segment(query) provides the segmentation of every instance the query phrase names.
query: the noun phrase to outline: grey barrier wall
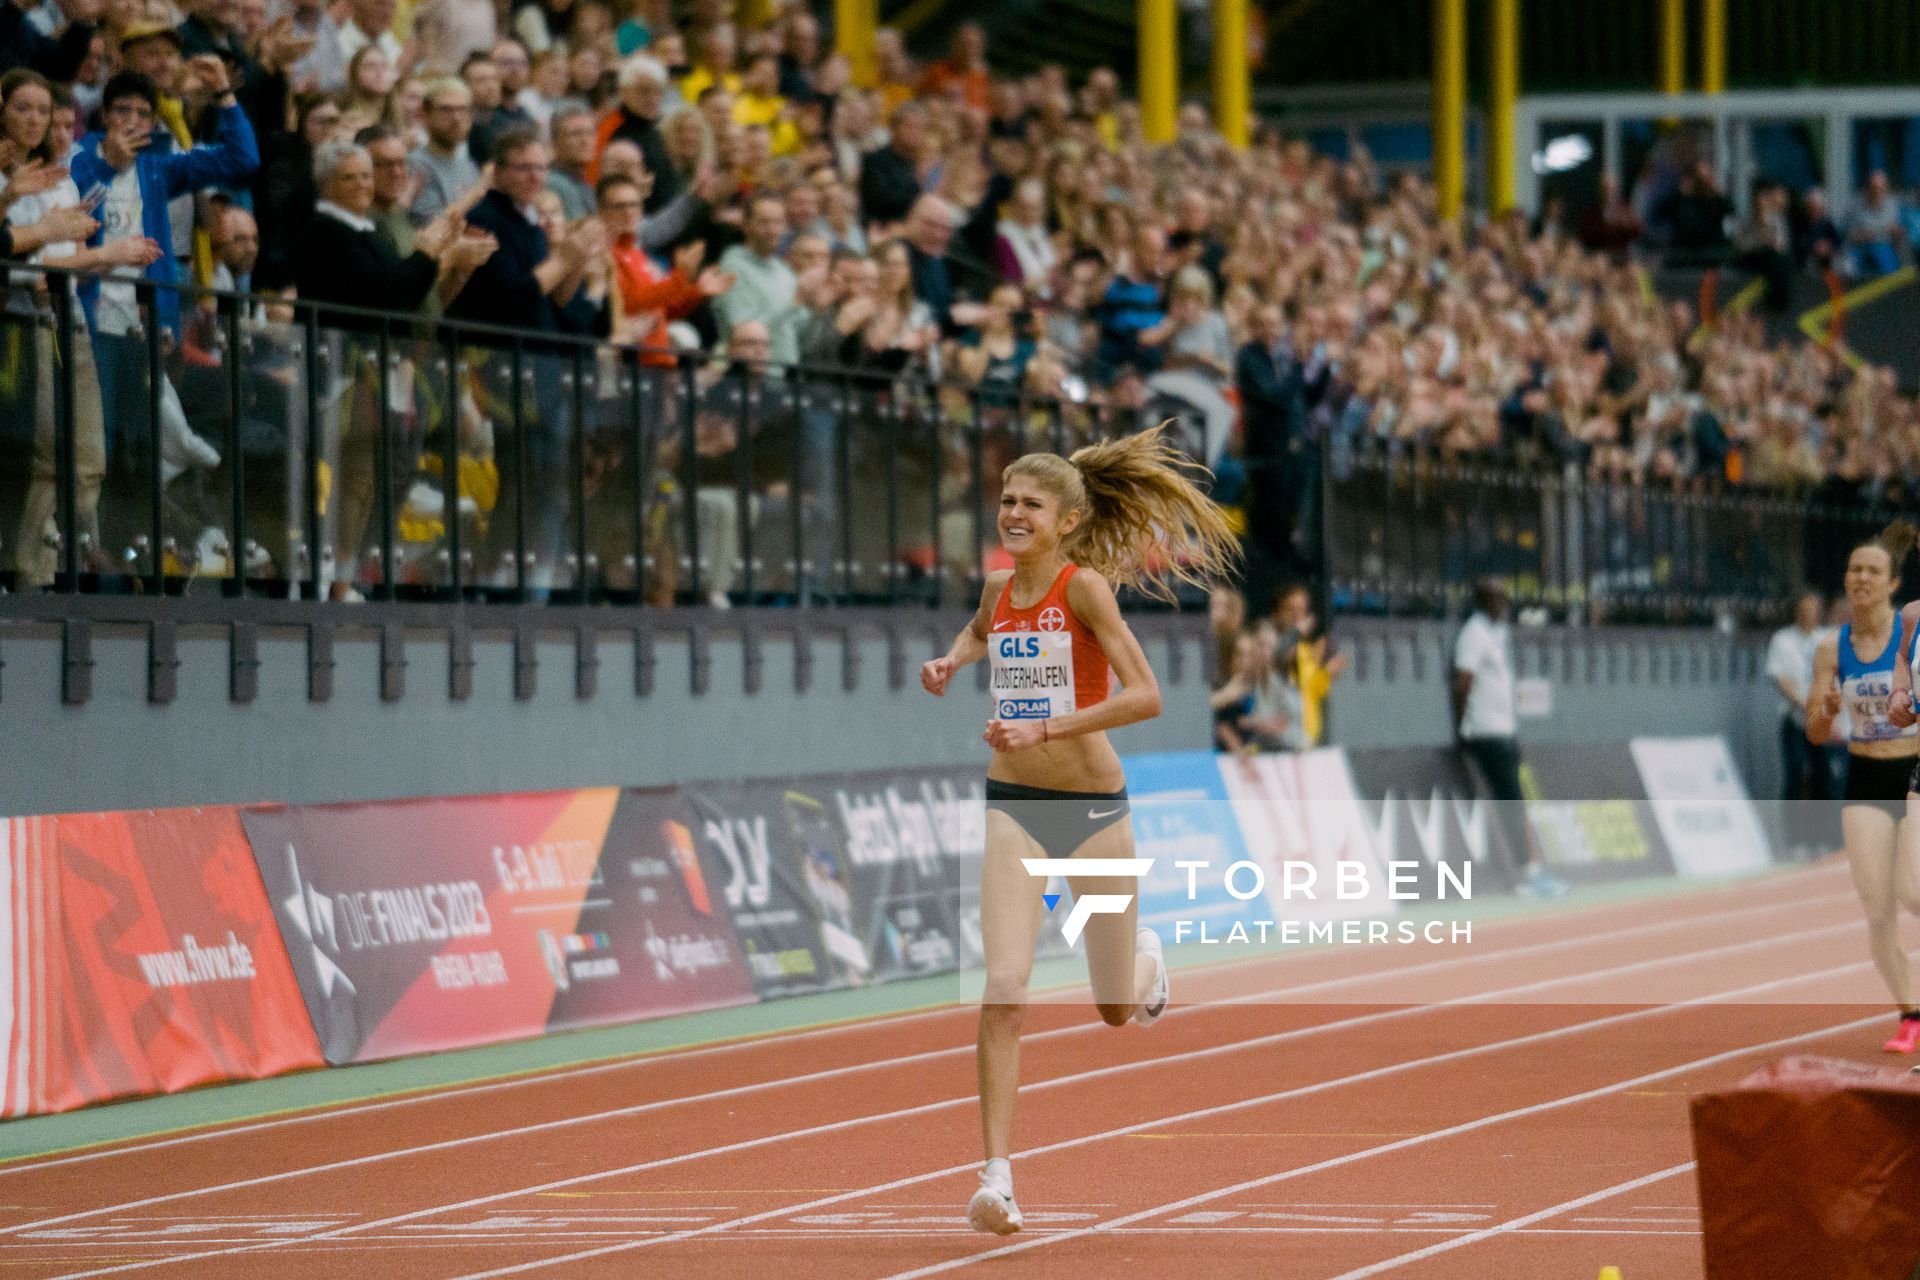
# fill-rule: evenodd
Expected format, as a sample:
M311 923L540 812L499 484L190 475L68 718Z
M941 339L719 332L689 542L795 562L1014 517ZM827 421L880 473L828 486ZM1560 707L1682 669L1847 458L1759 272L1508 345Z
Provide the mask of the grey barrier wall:
M1514 627L1518 677L1545 681L1551 712L1520 719L1521 742L1619 741L1638 736L1724 735L1753 797L1773 797L1778 786L1780 697L1763 670L1767 636L1751 633L1730 636L1711 629ZM1337 686L1331 709L1332 739L1354 747L1437 745L1451 741L1449 687L1452 645L1458 623L1342 619L1335 629L1352 665Z
M362 623L321 633L298 623L303 606L261 601L229 602L255 619L236 627L178 620L172 601L147 605L156 622L128 623L129 601L40 598L40 609L99 614L50 622L7 619L35 603L18 597L0 601L0 815L232 803L296 803L678 782L987 761L984 663L958 677L942 700L920 689L919 665L944 650L969 615L929 610L640 611L485 608L458 615L429 606L365 605L319 612ZM1148 615L1135 623L1164 690L1164 715L1114 735L1123 753L1197 748L1209 740L1201 621L1191 617Z
M268 601L216 602L240 622L207 623L204 602L101 598L10 597L0 601L0 815L229 803L330 801L689 781L986 761L984 676L964 672L943 700L919 689L918 665L944 648L966 615L928 610L580 610L371 605L335 609ZM1566 741L1694 734L1725 734L1755 796L1771 796L1776 777L1777 699L1758 669L1763 640L1692 629L1518 629L1521 675L1548 679L1552 712L1522 723L1522 739ZM1331 700L1332 741L1357 748L1447 743L1450 625L1342 618L1335 633L1353 661ZM1114 735L1122 753L1196 749L1209 741L1204 622L1195 616L1143 615L1133 620L1164 690L1164 715Z

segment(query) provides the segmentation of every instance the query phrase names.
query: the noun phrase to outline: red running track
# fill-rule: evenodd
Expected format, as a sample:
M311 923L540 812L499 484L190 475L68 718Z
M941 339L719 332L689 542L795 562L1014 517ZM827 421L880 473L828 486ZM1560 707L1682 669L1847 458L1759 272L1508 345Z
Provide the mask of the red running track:
M1005 1240L974 1235L960 1218L979 1160L970 1009L960 1006L279 1117L0 1167L0 1261L17 1277L580 1277L619 1274L892 1278L947 1274L1096 1277L1132 1272L1230 1277L1592 1277L1611 1263L1629 1280L1685 1280L1701 1270L1685 1100L1792 1052L1875 1059L1888 1021L1845 870L1831 864L1687 896L1477 924L1472 948L1336 948L1176 973L1176 1007L1154 1030L1104 1028L1073 998L1037 1005L1029 1020L1015 1179L1029 1230Z

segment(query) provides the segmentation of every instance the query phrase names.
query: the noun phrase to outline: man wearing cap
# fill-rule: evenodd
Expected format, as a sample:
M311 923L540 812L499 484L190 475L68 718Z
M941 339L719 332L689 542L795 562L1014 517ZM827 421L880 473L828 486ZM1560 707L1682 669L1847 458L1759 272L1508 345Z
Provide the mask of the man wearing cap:
M1547 872L1533 846L1524 815L1514 691L1515 675L1506 586L1491 576L1474 584L1475 610L1461 630L1455 645L1451 688L1457 744L1469 765L1483 777L1515 859L1525 863L1517 889L1536 896L1554 896L1566 892L1566 885Z
M184 67L183 42L178 30L167 24L142 20L128 25L121 32L119 44L123 69L146 77L156 90L155 117L158 127L147 146L152 155L165 155L190 150L195 142L189 126L187 105L181 95ZM172 256L184 260L193 258L195 217L193 193L175 197L169 215L170 236L158 241Z

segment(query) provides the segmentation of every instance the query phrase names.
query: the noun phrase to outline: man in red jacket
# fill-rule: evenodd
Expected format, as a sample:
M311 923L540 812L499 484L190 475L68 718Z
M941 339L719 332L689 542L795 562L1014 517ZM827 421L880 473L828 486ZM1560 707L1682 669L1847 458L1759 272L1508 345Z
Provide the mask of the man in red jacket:
M686 318L712 297L722 294L734 283L731 276L715 267L701 268L705 242L695 239L675 250L673 270L664 270L638 242L645 196L638 183L624 175L601 179L596 191L599 208L612 240L610 248L619 303L613 337L643 347L642 362L652 367L672 367L675 362L665 326L672 321Z

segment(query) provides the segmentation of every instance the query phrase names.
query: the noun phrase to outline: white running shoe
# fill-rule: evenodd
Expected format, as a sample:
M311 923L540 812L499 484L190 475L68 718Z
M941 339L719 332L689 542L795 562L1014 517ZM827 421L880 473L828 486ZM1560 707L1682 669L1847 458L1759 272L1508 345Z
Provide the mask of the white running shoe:
M969 1202L967 1213L969 1225L976 1231L1001 1235L1010 1235L1021 1230L1023 1223L1021 1212L1014 1199L1010 1185L1005 1186L983 1177L980 1186Z
M1155 975L1147 1001L1137 1007L1133 1020L1143 1026L1153 1026L1164 1013L1168 1005L1170 989L1169 978L1161 941L1154 929L1142 926L1137 933L1137 952L1151 955L1155 966Z

